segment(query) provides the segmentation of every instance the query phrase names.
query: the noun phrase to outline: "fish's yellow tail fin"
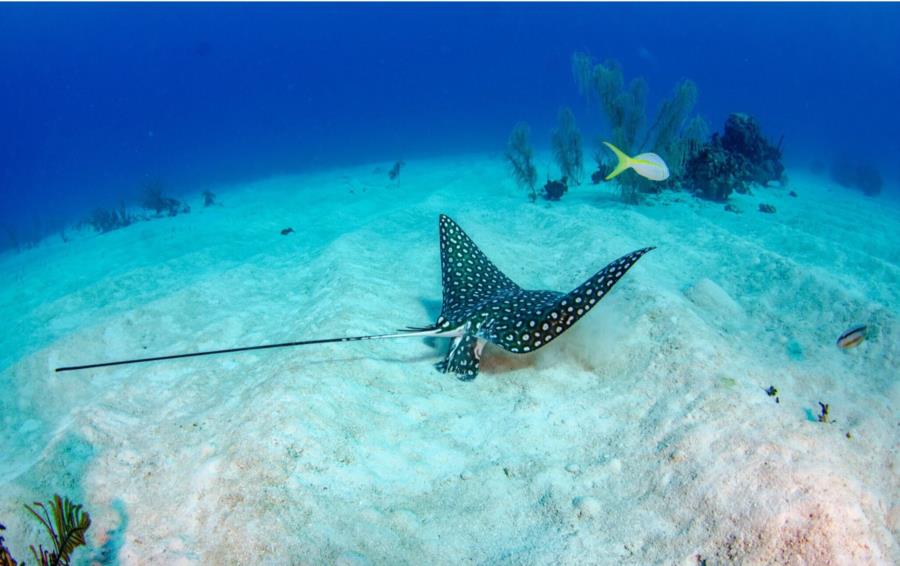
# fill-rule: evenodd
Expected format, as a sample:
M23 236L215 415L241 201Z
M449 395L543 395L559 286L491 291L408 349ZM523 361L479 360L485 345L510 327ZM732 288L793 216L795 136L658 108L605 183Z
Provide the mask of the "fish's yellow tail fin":
M612 172L604 178L605 180L609 180L617 176L632 166L632 162L631 158L611 143L604 141L603 143L612 150L618 159L618 163Z

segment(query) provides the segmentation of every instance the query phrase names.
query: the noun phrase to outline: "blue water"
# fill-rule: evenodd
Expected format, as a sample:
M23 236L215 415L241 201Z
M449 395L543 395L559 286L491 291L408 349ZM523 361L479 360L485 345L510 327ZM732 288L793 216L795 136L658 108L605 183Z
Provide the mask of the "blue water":
M896 448L900 366L900 116L900 4L178 4L0 4L0 495L1 536L17 558L49 540L21 504L60 494L84 505L94 521L73 564L734 564L899 564ZM538 182L561 172L550 151L559 108L570 106L585 140L587 174L597 138L611 136L602 108L580 96L570 65L575 51L619 61L627 79L646 78L648 125L680 79L691 78L700 90L696 110L717 131L734 111L754 115L771 141L782 141L787 178L735 192L724 202L693 197L690 188L723 194L721 169L654 192L623 203L639 172L627 171L609 183L571 185L560 202L530 202L502 156L515 123L530 123ZM870 165L886 179L882 194L870 197L830 180L827 169L845 159ZM102 234L77 223L95 208L122 203L139 222ZM432 325L446 306L455 328L427 339L329 340ZM141 193L149 181L194 208L173 216L141 210ZM547 294L520 293L486 265L476 248L523 289L574 293L547 314ZM838 347L838 336L864 324L866 338L851 349ZM454 351L468 361L437 371ZM399 158L407 162L397 180L386 173ZM217 207L201 202L206 188L219 194ZM640 261L609 262L650 247ZM468 370L483 344L477 379Z
M0 222L28 240L82 217L89 209L134 198L146 179L159 179L173 195L280 173L340 165L502 149L513 123L529 121L536 144L546 146L558 107L569 104L589 140L604 129L604 119L580 99L570 71L570 57L575 50L621 61L626 77L644 76L650 85L648 107L652 112L682 76L692 78L701 89L697 111L718 129L729 112L742 111L757 115L766 133L776 140L783 134L786 162L797 167L847 154L871 159L889 181L900 177L900 116L895 105L900 95L900 9L898 4L776 4L743 5L375 4L327 5L0 5L0 188L4 197ZM0 248L10 244L0 235Z

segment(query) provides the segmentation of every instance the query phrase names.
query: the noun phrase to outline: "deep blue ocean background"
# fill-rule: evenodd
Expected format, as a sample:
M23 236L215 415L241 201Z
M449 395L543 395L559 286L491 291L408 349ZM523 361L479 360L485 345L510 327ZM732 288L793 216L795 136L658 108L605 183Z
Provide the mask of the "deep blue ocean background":
M643 75L649 83L648 111L652 114L680 77L692 78L701 90L697 111L719 130L729 112L742 111L758 116L765 133L776 140L783 134L787 170L844 155L868 159L891 184L900 177L900 113L900 5L896 4L768 4L182 4L0 5L0 190L3 196L0 227L10 227L23 239L34 238L82 217L92 208L134 199L147 179L159 179L176 195L255 178L333 166L461 153L502 151L513 124L529 121L535 143L546 148L560 106L571 105L587 141L603 130L604 119L581 101L570 71L570 57L575 50L621 61L627 79ZM0 249L11 244L0 230Z

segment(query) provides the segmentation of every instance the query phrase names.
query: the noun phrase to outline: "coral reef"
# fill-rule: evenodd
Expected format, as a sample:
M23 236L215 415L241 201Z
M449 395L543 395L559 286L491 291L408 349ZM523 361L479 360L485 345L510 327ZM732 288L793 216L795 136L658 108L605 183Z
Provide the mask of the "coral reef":
M585 96L589 104L598 104L607 118L612 143L630 155L640 152L647 148L660 155L668 165L671 175L665 183L657 183L635 175L624 175L617 179L623 201L631 203L638 203L642 192L657 192L667 186L674 186L679 180L687 157L707 136L708 128L704 120L698 116L690 117L697 100L698 89L692 81L685 79L677 84L670 98L663 102L652 124L643 134L643 141L638 145L638 137L646 121L645 108L647 85L642 78L633 79L626 88L620 65L614 61L595 64L589 55L577 51L572 58L572 71L580 93ZM599 171L608 170L609 166L603 151L595 154ZM648 146L652 139L653 145Z
M683 79L677 83L671 95L661 105L653 122L643 133L641 143L636 142L645 122L646 83L640 78L634 79L626 86L620 66L614 61L595 64L588 54L577 52L572 56L572 72L580 93L592 104L598 104L607 118L612 143L630 155L649 149L660 156L668 166L670 177L662 182L652 182L635 175L624 175L617 179L623 200L630 203L639 203L642 193L659 191L668 187L686 186L705 199L725 201L732 191L747 192L751 183L763 185L776 180L784 186L787 181L781 159L781 141L776 147L765 138L756 120L747 114L735 113L728 117L722 134L709 136L709 128L701 116L692 116L698 96L698 87L690 79ZM590 177L595 184L602 178L599 172L607 170L609 166L604 153L594 154L599 170ZM877 185L866 170L853 178L870 187Z
M758 208L760 212L764 213L773 214L776 212L776 208L773 205L765 203L760 203Z
M205 190L202 194L204 205L206 207L212 206L216 204L216 194L209 190Z
M742 193L748 192L751 182L763 185L774 180L785 184L784 167L781 161L781 150L770 143L763 135L755 119L745 114L731 114L725 123L724 134L714 133L708 142L702 145L688 157L679 184L688 188L703 198L718 201L725 201L733 190Z
M558 201L568 189L568 180L566 176L564 176L559 180L548 180L544 187L544 199L552 201Z
M764 137L756 120L747 114L739 113L733 113L727 119L721 139L721 145L726 152L742 155L747 160L749 181L765 186L770 181L782 182L784 169L781 159L782 155L779 142L778 147L774 146Z
M580 184L580 180L583 173L583 156L581 135L576 126L573 112L568 108L561 108L558 117L558 127L552 136L552 146L557 163L564 178L569 179L575 185Z
M695 153L689 157L686 164L682 183L698 195L709 200L720 201L725 201L733 190L743 193L748 191L747 180L748 175L746 159L739 154L735 154L725 151L720 142L718 136L714 134L712 140L703 146Z
M533 203L537 197L535 187L537 180L537 172L533 160L533 150L529 142L530 132L528 125L524 123L519 123L514 128L509 137L505 157L510 164L513 175L520 187L527 188L529 192L529 198Z
M860 191L867 196L875 196L880 194L883 184L883 180L878 170L868 163L858 163L842 157L834 162L830 171L831 177L840 185L846 188L852 188Z
M82 222L92 227L96 232L105 233L131 225L136 220L127 210L123 202L118 209L113 209L97 208Z
M152 181L145 184L143 188L140 203L143 208L154 211L157 215L161 215L164 211L169 217L174 216L181 212L190 212L186 204L183 209L179 200L170 197L164 196L162 184L156 181Z

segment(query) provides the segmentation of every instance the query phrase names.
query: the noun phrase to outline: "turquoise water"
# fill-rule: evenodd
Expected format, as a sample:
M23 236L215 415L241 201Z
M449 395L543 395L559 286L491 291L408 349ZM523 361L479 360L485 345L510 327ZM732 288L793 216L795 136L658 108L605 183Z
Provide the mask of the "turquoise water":
M898 562L897 421L900 317L900 200L891 158L897 150L889 102L897 90L896 6L478 5L100 6L3 6L0 51L18 88L2 92L18 145L2 142L3 222L15 235L0 253L0 445L0 517L7 546L19 561L46 536L21 505L60 494L83 504L93 521L76 564L697 564L890 564ZM57 367L276 343L390 333L409 326L429 327L442 317L441 214L449 215L498 269L523 288L568 293L626 253L655 245L576 323L535 352L514 353L479 327L480 373L470 382L434 368L452 352L454 335L322 344L63 372ZM681 77L693 79L699 94L677 129L681 141L694 114L719 133L732 111L753 115L786 169L765 183L690 174L689 159L662 144L653 119ZM595 163L596 140L619 137L601 101L581 95L571 67L575 52L619 60L626 79L647 78L646 118L630 151L664 154L672 180L641 185L633 170L594 184L590 173L611 168L612 153ZM571 107L582 141L584 169L558 201L545 199L544 184L564 174L551 140L560 106ZM534 203L509 166L509 134L520 120L529 123L536 178ZM104 232L86 219L97 208L119 210L132 221ZM855 348L837 348L840 333L864 323L868 337ZM145 202L154 187L180 204L156 212ZM876 169L882 181L878 195L866 195L859 171ZM733 191L716 201L697 184L705 179ZM550 314L515 311L526 325ZM820 422L820 402L829 404L829 422ZM822 85L825 71L847 79Z

